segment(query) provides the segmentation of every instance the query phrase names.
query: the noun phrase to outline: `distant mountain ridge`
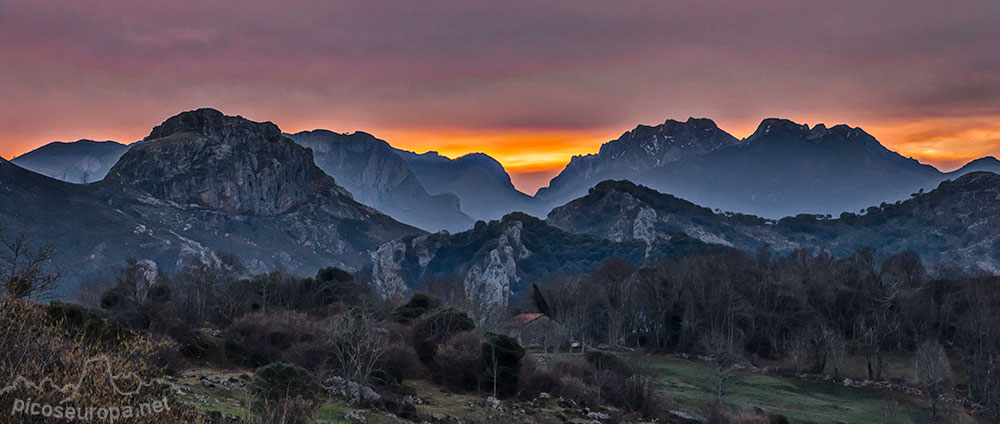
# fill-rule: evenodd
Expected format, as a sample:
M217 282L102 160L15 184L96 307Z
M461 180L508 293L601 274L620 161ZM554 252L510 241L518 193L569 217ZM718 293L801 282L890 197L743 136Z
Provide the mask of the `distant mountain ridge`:
M404 222L429 231L449 230L460 231L471 228L474 220L460 211L461 205L460 199L449 193L428 194L408 165L388 143L364 132L341 134L325 130L312 130L289 135L296 143L313 150L316 164L353 194L356 199Z
M597 185L588 195L553 210L545 222L570 233L584 234L616 241L640 240L650 243L680 231L702 241L751 251L766 246L779 253L787 253L796 249L825 250L837 255L844 255L859 247L869 247L881 253L894 253L906 250L916 251L930 264L944 260L969 268L1000 272L1000 175L986 172L975 172L942 183L935 189L902 202L869 207L864 214L844 213L832 219L809 215L783 218L777 221L746 215L718 213L685 200L625 181L606 181Z
M54 142L12 159L11 162L21 167L46 176L68 182L82 184L99 181L103 179L120 157L128 150L129 146L112 141L96 141L84 139L69 143L65 142Z
M820 124L813 127L784 119L770 118L763 120L751 136L739 141L719 129L710 119L692 119L682 122L669 120L656 127L641 126L602 146L598 154L577 157L536 196L538 210L544 213L565 202L586 194L587 189L603 179L630 180L664 192L673 194L711 208L776 218L803 213L839 214L844 211L855 211L873 204L905 199L918 190L932 188L946 178L954 178L973 170L988 170L1000 172L1000 163L990 158L980 159L955 172L945 173L889 150L862 129L841 125L830 127Z
M613 141L603 144L598 153L581 156L574 156L562 172L552 179L548 187L541 188L535 196L544 207L558 205L584 194L589 188L606 179L633 179L655 168L702 155L737 144L739 140L722 130L710 119L689 118L683 122L670 119L657 126L640 125Z
M483 153L471 153L452 160L433 151L421 154L397 149L398 153L429 192L433 194L451 193L461 199L461 210L476 220L496 220L513 211L533 211L535 202L532 197L517 190L514 186L509 175L501 164L493 158Z

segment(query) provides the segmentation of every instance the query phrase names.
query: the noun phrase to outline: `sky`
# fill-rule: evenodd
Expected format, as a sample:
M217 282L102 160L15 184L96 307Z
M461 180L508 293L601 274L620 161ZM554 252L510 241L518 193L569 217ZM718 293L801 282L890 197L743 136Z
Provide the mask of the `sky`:
M739 138L749 135L764 117L782 117L805 123L845 124L862 127L892 149L949 171L976 157L1000 153L1000 0L931 1L917 0L853 1L766 0L744 1L456 1L422 0L417 2L351 1L0 1L0 156L10 158L55 140L93 139L132 142L146 136L152 127L178 112L206 106L259 121L272 121L287 132L321 128L341 132L366 131L404 150L435 150L451 157L482 151L502 162L520 190L534 194L575 155L597 152L600 145L641 124L656 125L669 118L708 117Z

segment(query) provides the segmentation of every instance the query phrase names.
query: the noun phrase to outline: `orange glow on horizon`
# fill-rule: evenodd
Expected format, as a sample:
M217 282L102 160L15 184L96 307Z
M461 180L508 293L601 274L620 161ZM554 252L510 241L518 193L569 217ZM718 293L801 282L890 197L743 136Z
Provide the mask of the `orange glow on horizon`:
M363 129L397 148L423 153L432 150L451 158L477 152L488 154L504 165L518 190L531 194L542 187L566 165L572 156L596 153L602 144L615 139L630 128L586 129L418 128L395 129ZM911 122L891 121L849 125L862 127L890 149L946 171L955 169L972 160L989 155L1000 156L1000 120L983 117L930 119ZM83 138L102 140L108 139L129 143L148 134L148 128L126 129L96 129L92 128L70 129L47 128L32 140L0 139L0 156L10 159L49 142L40 140L56 140L71 141ZM747 136L756 128L757 122L720 122L721 127L740 139ZM285 131L292 132L311 128L293 128ZM812 126L821 121L801 121ZM76 137L64 137L74 133Z

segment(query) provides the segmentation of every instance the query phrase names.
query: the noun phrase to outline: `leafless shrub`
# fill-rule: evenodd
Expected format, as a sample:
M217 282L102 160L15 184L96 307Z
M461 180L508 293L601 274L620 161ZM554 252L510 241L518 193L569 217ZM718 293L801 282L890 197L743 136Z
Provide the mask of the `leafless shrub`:
M7 236L0 227L0 291L8 296L32 300L46 299L57 286L62 274L51 270L51 264L55 251L51 246L35 246L27 233L21 233L14 236Z
M454 335L443 344L439 345L435 358L435 367L434 376L435 380L452 390L459 391L471 390L479 387L483 369L481 360L483 339L479 334L471 331L466 331Z

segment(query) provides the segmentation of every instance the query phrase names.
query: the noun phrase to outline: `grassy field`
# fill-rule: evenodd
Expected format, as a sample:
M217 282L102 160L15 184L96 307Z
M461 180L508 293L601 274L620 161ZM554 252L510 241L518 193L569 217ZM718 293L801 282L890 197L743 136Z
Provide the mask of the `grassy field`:
M738 411L761 410L769 414L781 414L794 423L883 424L883 406L892 401L897 405L898 423L916 423L924 413L919 406L923 400L911 396L847 387L839 383L760 374L749 371L738 371L726 381L724 403ZM715 369L708 363L663 355L647 356L661 383L660 389L673 400L672 409L702 417L703 406L715 398ZM250 396L244 389L222 384L207 387L200 381L203 376L210 375L215 382L228 378L232 381L246 381L249 371L225 371L206 369L188 370L177 383L186 389L181 401L205 411L213 411L236 417L246 417ZM405 383L426 403L417 407L419 414L435 422L482 422L490 411L484 401L485 396L449 393L428 382L418 380ZM536 402L529 405L524 402L504 403L509 410L524 411L519 421L530 422L535 417L557 417L568 422L591 422L574 411L561 408L555 398L545 402ZM344 416L355 409L340 400L328 397L316 412L320 423L345 423ZM376 411L363 411L368 423L396 423L401 421ZM951 411L948 422L973 423L972 419L958 411ZM552 361L557 357L549 356L545 361Z
M898 416L901 423L917 422L923 413L919 407L920 400L912 397L864 389L850 388L834 382L816 381L757 374L742 370L726 381L724 400L726 404L739 410L751 410L758 408L770 414L782 414L792 422L808 423L883 424L882 406L891 401L898 402ZM714 399L716 375L711 364L667 356L652 357L654 367L662 374L663 390L673 398L677 409L698 415L703 405ZM970 422L967 417L951 416L959 422Z

